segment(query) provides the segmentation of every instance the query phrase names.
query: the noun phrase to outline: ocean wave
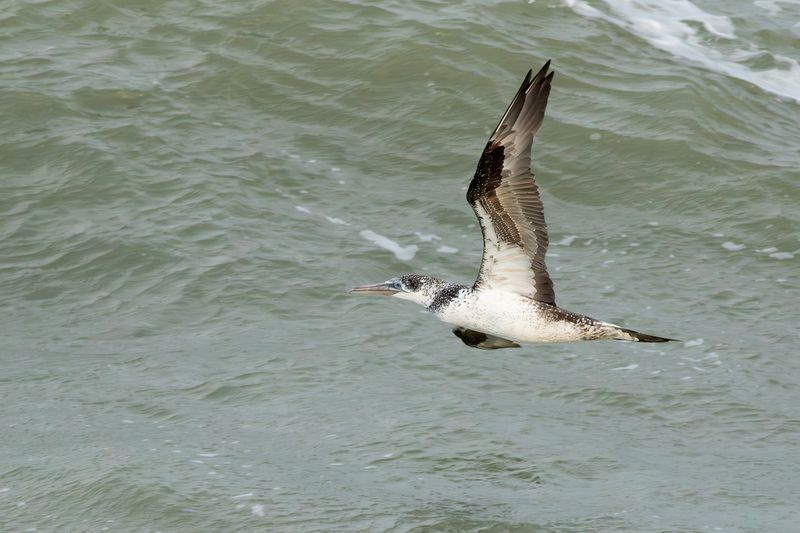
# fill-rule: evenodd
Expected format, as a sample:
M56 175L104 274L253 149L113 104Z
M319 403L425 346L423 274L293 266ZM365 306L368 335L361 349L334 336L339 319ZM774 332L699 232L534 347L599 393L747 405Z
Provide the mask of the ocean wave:
M678 58L689 60L708 70L748 82L768 92L800 102L800 64L797 59L768 50L737 33L736 24L730 17L709 13L688 0L604 0L605 9L595 8L584 0L563 0L565 5L581 16L603 20L627 31L648 42L651 46L669 53ZM753 69L746 62L763 55L770 56L775 66L771 68Z

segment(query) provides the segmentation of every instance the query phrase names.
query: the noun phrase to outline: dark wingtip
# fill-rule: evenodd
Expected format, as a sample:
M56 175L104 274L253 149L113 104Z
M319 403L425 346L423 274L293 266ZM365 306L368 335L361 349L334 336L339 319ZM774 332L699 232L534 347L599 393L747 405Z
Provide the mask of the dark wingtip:
M538 79L539 77L552 78L553 72L548 72L551 64L551 60L547 60L534 77L534 79Z
M530 84L531 79L533 75L533 73L532 69L529 69L525 77L524 83L526 84Z
M549 93L551 83L554 75L554 71L549 71L551 61L549 59L536 74L531 81L528 82L525 91L527 95L534 91L538 92L542 94L545 92Z

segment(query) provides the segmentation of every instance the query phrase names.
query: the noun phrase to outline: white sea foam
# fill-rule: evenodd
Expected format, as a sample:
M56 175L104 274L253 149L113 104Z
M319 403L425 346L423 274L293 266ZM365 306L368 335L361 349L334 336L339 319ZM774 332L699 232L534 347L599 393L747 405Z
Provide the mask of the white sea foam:
M265 516L264 515L264 505L260 504L256 504L251 507L251 511L253 515L261 517Z
M442 238L437 235L433 234L428 234L417 231L415 234L422 242L431 242L435 240L442 240L440 239Z
M311 214L311 211L307 208L303 206L298 205L294 207L297 211L308 214Z
M731 241L727 241L721 244L721 246L725 249L731 251L738 251L744 249L746 246L743 244L738 244Z
M753 2L754 5L763 9L767 11L769 15L775 16L779 14L782 10L780 6L773 0L757 0Z
M334 217L325 216L326 220L333 224L348 225L349 225L349 223L341 219Z
M374 232L370 230L363 230L359 233L362 237L372 242L382 248L390 251L399 259L405 261L411 260L415 255L418 249L416 245L403 246L387 237Z
M702 338L699 338L690 340L684 342L684 347L690 347L699 346L703 344L704 343L704 339Z
M451 254L459 252L458 248L451 247L449 246L443 245L438 248L437 247L437 252Z
M564 4L580 15L592 18L599 18L624 29L643 39L653 46L706 69L748 82L768 92L800 101L800 64L797 59L772 53L736 35L733 21L728 17L709 13L688 0L603 0L609 12L593 7L584 0L562 0ZM764 54L769 54L780 67L757 71L740 62ZM691 22L700 23L707 32L725 40L726 51L713 47L713 42L702 38L692 26Z
M576 235L568 235L566 236L560 240L552 243L553 245L560 246L569 246L579 237Z
M637 364L632 364L624 367L622 367L613 368L610 370L615 371L619 371L634 370L640 366Z
M793 253L789 252L775 252L769 254L769 257L782 260L785 259L791 259L795 257Z

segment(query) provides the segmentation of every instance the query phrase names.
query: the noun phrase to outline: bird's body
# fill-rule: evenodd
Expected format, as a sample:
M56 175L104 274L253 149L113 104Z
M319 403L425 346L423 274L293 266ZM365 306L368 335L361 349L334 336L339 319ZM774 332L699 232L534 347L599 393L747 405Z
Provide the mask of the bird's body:
M484 248L480 272L473 286L446 282L433 277L414 274L391 279L385 283L354 288L353 292L394 296L421 304L445 322L457 326L453 331L468 346L487 349L517 347L521 343L611 339L650 342L664 342L670 339L640 333L559 308L555 303L555 293L544 260L548 244L548 237L541 200L530 166L530 155L533 138L543 119L553 73L548 73L548 63L532 78L530 71L485 147L467 194L467 199L478 217L484 240Z
M478 331L518 343L551 342L559 342L608 338L614 331L614 327L582 315L574 314L551 305L534 301L513 293L495 290L474 290L465 287L458 296L441 308L432 310L442 321L469 330Z

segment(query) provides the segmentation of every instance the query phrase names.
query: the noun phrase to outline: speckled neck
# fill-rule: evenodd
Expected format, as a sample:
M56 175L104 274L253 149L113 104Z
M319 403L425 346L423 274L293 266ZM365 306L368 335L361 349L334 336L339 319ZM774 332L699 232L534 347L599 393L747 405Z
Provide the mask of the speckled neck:
M430 311L436 313L440 311L458 298L466 296L466 295L473 290L467 286L455 283L445 282L441 286L436 292L431 301L427 306Z

